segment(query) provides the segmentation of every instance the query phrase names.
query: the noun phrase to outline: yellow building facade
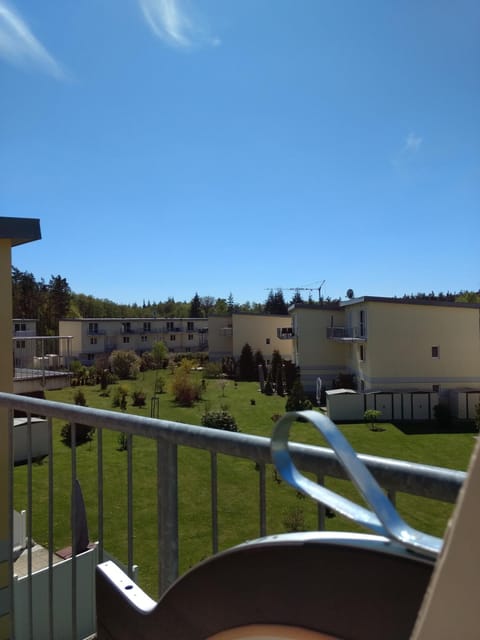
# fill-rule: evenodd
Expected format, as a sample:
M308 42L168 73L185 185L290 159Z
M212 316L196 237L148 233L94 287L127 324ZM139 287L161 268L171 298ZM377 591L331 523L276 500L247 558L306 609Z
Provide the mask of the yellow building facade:
M209 358L213 361L218 361L230 356L236 360L240 357L244 344L249 344L253 352L260 351L268 365L271 360L274 351L278 351L283 359L291 361L293 357L293 338L292 321L289 316L281 315L269 315L233 313L227 316L212 316L208 317L209 337Z
M71 336L71 356L79 360L84 364L93 364L96 358L103 354L108 354L115 350L132 350L140 354L151 350L156 341L164 341L169 351L173 353L192 353L208 350L208 319L204 318L86 318L62 320L58 323L60 336Z
M313 390L315 376L323 377L328 387L340 373L353 375L356 389L360 391L405 390L431 391L437 393L456 389L480 389L480 305L423 300L407 300L367 296L342 302L330 309L322 305L308 306L293 306L290 310L295 338L294 362L300 367L302 379L306 390Z

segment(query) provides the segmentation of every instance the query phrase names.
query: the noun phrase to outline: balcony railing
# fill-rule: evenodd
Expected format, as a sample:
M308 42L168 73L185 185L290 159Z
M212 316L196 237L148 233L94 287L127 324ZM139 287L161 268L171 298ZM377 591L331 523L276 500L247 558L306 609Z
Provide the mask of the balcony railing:
M44 387L47 379L64 376L68 379L71 359L71 345L73 338L69 336L60 337L56 336L40 336L28 337L13 337L13 352L14 380L18 383L30 379L41 379Z
M52 433L53 419L72 424L72 441L75 442L76 425L89 425L96 428L96 514L98 541L93 552L94 564L106 558L105 540L107 536L105 517L105 494L108 488L117 487L118 473L108 477L104 470L103 436L107 430L124 433L126 441L126 523L124 531L126 542L126 570L130 577L135 577L138 549L134 534L134 440L147 438L156 442L155 488L148 507L142 502L142 509L150 508L157 521L158 569L157 576L158 594L162 594L179 575L179 501L177 452L179 447L206 451L209 455L208 500L211 517L209 549L205 548L205 556L219 551L219 505L220 475L217 471L217 457L221 455L252 461L250 473L258 473L258 536L275 533L267 530L267 510L266 471L272 460L269 438L239 433L234 433L192 425L0 393L0 407L26 413L27 441L32 443L32 433L35 428L34 415L47 419L48 463L42 503L47 524L46 560L43 572L41 617L46 630L42 631L38 617L38 591L32 586L35 572L32 563L34 497L38 500L38 485L33 492L34 463L31 452L28 456L26 470L21 477L27 484L26 527L27 548L26 579L21 612L14 610L18 606L12 577L12 618L19 620L19 612L26 635L17 634L17 638L82 638L94 632L82 619L85 578L84 554L78 555L78 530L75 526L82 508L72 499L71 516L66 518L66 524L71 530L71 555L68 573L68 607L58 605L59 595L65 600L65 589L58 586L56 575L54 521L59 518L59 490L74 496L77 490L79 452L72 446L68 488L54 485L55 460ZM361 458L393 501L397 492L453 503L466 476L463 472L365 455ZM292 442L290 450L297 469L312 473L322 485L327 477L345 478L345 472L332 450ZM318 529L324 530L325 508L319 504L317 513ZM65 615L69 616L68 633L59 632L59 617L64 625ZM15 505L13 464L10 479L12 509ZM115 529L121 527L117 519Z
M361 326L348 327L344 326L336 326L332 327L327 327L327 338L332 340L343 341L367 341L367 336L365 327Z
M294 335L294 333L293 328L277 328L277 337L280 339L293 339Z

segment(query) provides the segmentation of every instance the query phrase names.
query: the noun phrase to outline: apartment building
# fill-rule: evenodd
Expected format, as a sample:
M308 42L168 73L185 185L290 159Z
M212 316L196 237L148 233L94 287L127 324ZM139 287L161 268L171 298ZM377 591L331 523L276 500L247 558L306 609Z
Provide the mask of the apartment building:
M292 348L293 338L292 321L289 316L281 315L268 315L240 313L234 313L226 316L212 316L208 317L209 329L209 358L213 361L218 361L225 357L232 357L237 360L240 356L243 348L247 342L254 353L259 349L268 364L272 357L274 350L278 351L284 360L292 360L293 355Z
M320 378L324 386L331 387L338 374L345 371L345 349L343 345L326 339L327 330L334 326L343 324L344 312L338 303L326 303L322 305L302 304L296 304L289 309L291 317L293 338L292 345L292 357L294 364L300 367L302 384L307 392L312 393L316 391L316 381Z
M14 393L25 393L41 392L47 389L58 389L70 385L70 379L69 369L71 358L71 338L67 336L37 336L37 319L14 319L12 323L12 342Z
M157 341L163 340L171 353L184 353L206 351L208 347L208 319L204 318L87 318L60 320L59 325L60 335L68 335L72 337L72 356L85 364L91 364L101 354L110 353L115 350L132 350L140 354L151 349Z
M294 362L300 366L303 384L307 390L314 391L317 376L321 378L325 387L331 387L334 379L341 373L354 375L357 391L427 391L441 394L451 390L480 390L480 304L454 303L438 301L401 299L366 296L340 302L335 305L295 305L290 308L294 338Z
M13 319L12 324L12 336L17 338L28 337L32 337L37 335L37 319Z
M12 337L16 339L13 340L13 360L15 368L24 367L33 367L34 363L33 358L37 355L35 351L32 347L33 343L30 339L37 335L37 323L36 319L13 319L12 324Z

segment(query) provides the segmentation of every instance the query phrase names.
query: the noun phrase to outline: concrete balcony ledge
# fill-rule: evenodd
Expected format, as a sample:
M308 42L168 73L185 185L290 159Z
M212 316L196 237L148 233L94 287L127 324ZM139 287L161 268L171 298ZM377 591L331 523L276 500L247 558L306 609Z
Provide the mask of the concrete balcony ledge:
M16 246L41 239L40 223L39 219L29 218L0 217L0 239L10 239L12 246Z

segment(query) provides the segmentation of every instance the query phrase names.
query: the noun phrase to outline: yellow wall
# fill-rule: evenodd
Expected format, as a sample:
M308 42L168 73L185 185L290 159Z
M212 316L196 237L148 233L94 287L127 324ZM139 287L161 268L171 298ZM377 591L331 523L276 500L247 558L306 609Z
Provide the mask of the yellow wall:
M273 353L276 349L280 354L284 360L292 360L293 352L293 339L281 339L277 337L277 329L286 328L291 327L291 320L290 316L268 315L240 314L232 314L233 335L232 354L235 359L239 358L245 344L248 343L252 349L254 354L259 349L266 361L271 361Z
M355 314L361 307L366 311L367 325L367 340L365 344L365 360L362 364L358 359L359 345L351 344L347 363L360 377L365 377L366 389L391 388L414 388L431 390L433 384L439 384L441 388L479 387L480 383L480 309L455 306L426 305L385 302L367 301L350 310ZM432 346L439 346L439 358L432 358Z
M336 342L327 338L327 329L332 326L344 326L344 310L324 308L317 306L306 307L298 306L291 310L292 321L294 332L294 361L300 368L302 383L306 391L314 391L317 377L321 378L324 386L331 388L333 379L341 372L346 371L346 360L348 353L348 345Z
M226 316L210 316L208 319L208 334L209 356L210 360L220 360L224 357L233 357L233 334L232 315Z
M2 356L2 362L0 368L0 391L13 392L12 335L12 299L11 276L11 240L0 239L0 352ZM10 555L10 548L11 544L9 526L10 516L9 467L9 414L7 409L0 409L0 545L6 553L0 557L0 590L6 590L9 586L10 569L8 559ZM0 610L0 640L8 637L9 627L9 615Z

